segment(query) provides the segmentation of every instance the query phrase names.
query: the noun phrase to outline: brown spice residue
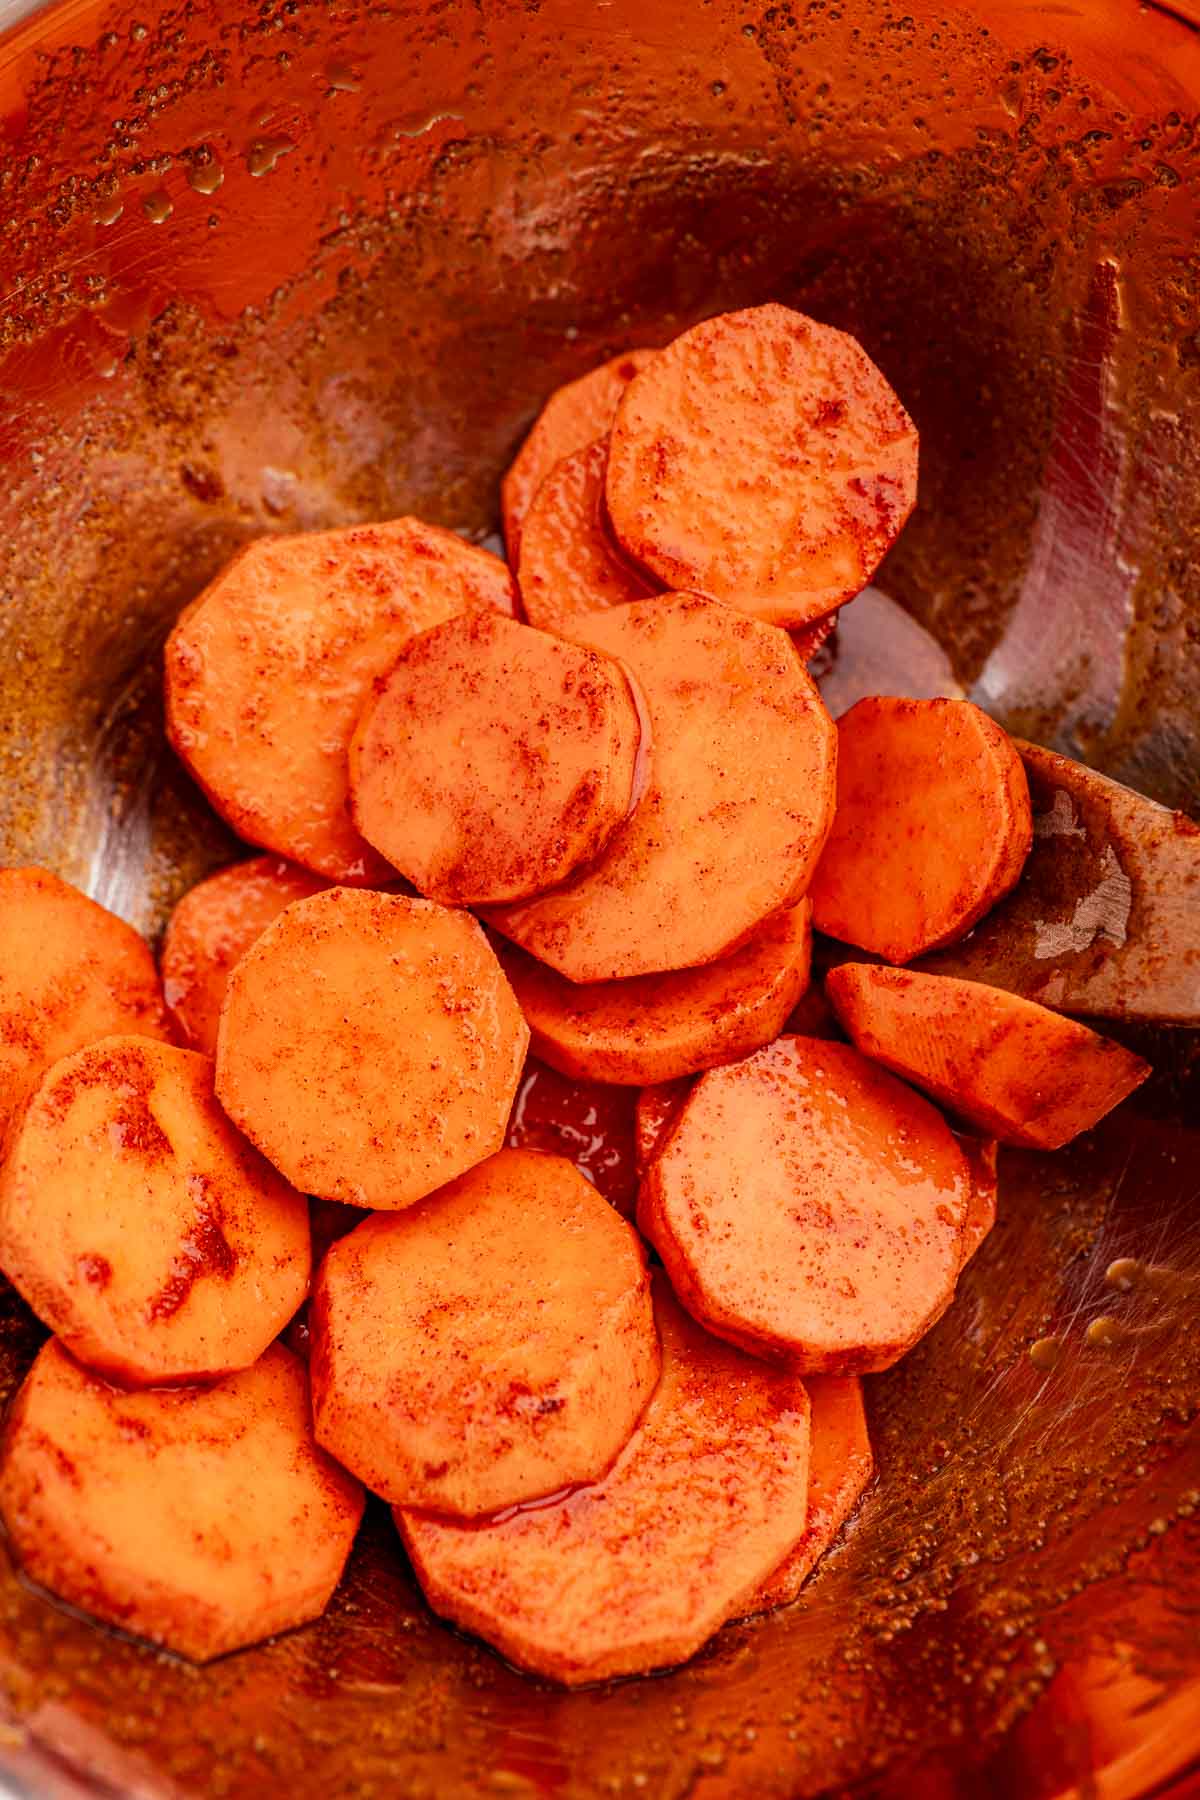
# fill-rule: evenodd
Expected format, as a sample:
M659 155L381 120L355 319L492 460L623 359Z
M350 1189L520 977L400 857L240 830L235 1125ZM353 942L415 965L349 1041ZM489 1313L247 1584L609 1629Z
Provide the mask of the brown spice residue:
M76 1267L81 1278L90 1285L103 1290L110 1284L113 1272L110 1262L104 1256L94 1253L81 1253L76 1260Z
M183 1238L164 1285L148 1303L145 1316L150 1323L173 1317L186 1302L196 1281L209 1275L229 1280L236 1270L238 1259L223 1230L223 1213L219 1201L209 1194L207 1177L197 1176L190 1185L199 1191L200 1196L194 1217Z

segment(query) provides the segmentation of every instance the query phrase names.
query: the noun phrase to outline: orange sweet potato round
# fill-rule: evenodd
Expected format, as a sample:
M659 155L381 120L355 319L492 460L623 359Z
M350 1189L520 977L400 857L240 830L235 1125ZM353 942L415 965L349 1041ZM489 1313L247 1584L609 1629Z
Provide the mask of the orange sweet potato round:
M167 735L215 808L241 836L336 882L382 881L392 873L356 832L347 809L347 748L358 715L376 677L383 675L410 637L468 609L515 610L515 590L504 562L451 533L410 518L299 536L262 538L244 547L175 626L164 651Z
M311 1314L314 1421L318 1441L373 1490L392 1502L473 1517L601 1477L632 1432L658 1378L659 1356L644 1254L636 1234L564 1157L505 1149L403 1214L375 1215L331 1248L320 1271Z
M527 1028L495 955L474 919L430 902L345 888L333 888L287 907L241 960L230 979L218 1034L216 1090L224 1108L257 1147L300 1189L324 1198L387 1211L408 1206L500 1148L528 1043Z
M427 897L449 905L468 906L519 901L561 883L600 853L633 806L642 734L639 713L626 673L608 657L496 614L478 613L458 617L415 638L377 685L351 740L349 763L353 816L362 835Z
M998 1142L993 1138L983 1138L970 1133L958 1132L957 1137L967 1163L971 1186L964 1229L963 1264L970 1260L990 1233L995 1223L998 1203Z
M680 1311L664 1282L656 1286L656 1313L662 1345L662 1376L642 1421L606 1476L561 1498L473 1524L397 1509L396 1518L419 1580L434 1610L487 1640L516 1665L569 1686L660 1668L689 1658L728 1618L737 1616L805 1527L809 1462L809 1404L802 1382L709 1337Z
M343 1570L363 1509L362 1490L313 1443L304 1365L276 1344L253 1367L205 1387L124 1393L81 1367L52 1339L40 1352L7 1418L0 1472L0 1507L12 1546L25 1573L68 1604L200 1663L316 1618L322 1613Z
M125 1032L158 1039L171 1038L157 971L149 947L130 926L48 871L34 867L0 869L0 1129L23 1093L59 1058L99 1038Z
M802 627L859 593L904 525L917 497L917 432L886 380L853 338L775 303L711 318L683 333L630 382L621 397L612 429L606 483L608 510L616 536L627 553L669 588L701 590L777 625Z
M805 1381L811 1405L811 1443L807 1516L803 1534L769 1578L761 1584L748 1611L766 1611L794 1602L813 1570L837 1537L873 1475L874 1460L868 1434L861 1382L856 1376L808 1376Z
M858 1373L887 1368L914 1344L950 1301L959 1272L969 1189L967 1166L950 1130L934 1108L848 1047L796 1037L780 1039L744 1061L700 1076L664 1146L641 1181L637 1223L659 1252L681 1301L708 1329L756 1353L787 1359L802 1372Z
M1010 1144L1053 1150L1092 1127L1148 1077L1151 1067L1137 1055L1079 1023L1011 993L953 977L849 963L829 972L826 989L843 1025L859 1050L935 1097L976 1128Z
M639 1179L643 1176L665 1142L679 1115L693 1082L690 1076L645 1086L637 1098L634 1123L636 1168Z
M898 963L963 936L1017 882L1033 839L1028 784L1020 758L1008 735L971 702L947 699L915 700L873 696L859 702L839 719L836 817L811 887L815 926L823 932Z
M295 900L310 897L328 885L300 867L277 857L261 856L225 867L190 889L176 905L167 926L160 961L164 995L182 1042L208 1056L215 1054L218 1023L230 971L278 914Z
M604 516L604 487L608 445L606 437L564 458L544 479L522 526L518 586L523 613L533 626L570 638L580 615L644 598L655 591L655 585L620 554Z
M196 1053L138 1037L112 1037L54 1063L11 1121L0 1177L0 1266L40 1318L80 1360L134 1386L210 1377L251 1364L285 1326L307 1295L310 1266L308 1204L234 1129L214 1099L212 1061Z
M508 558L514 569L519 564L522 528L531 504L544 481L563 459L607 434L620 397L629 381L654 358L654 350L629 350L555 390L549 397L502 482L501 497L503 528Z
M733 953L766 921L804 896L832 817L836 734L814 686L786 635L704 596L680 594L627 605L581 617L574 638L628 665L647 706L650 738L649 764L642 799L593 867L557 892L487 914L498 930L573 982L603 981L692 967Z
M698 968L616 981L575 984L520 951L500 949L501 960L529 1026L534 1054L562 1072L580 1079L632 1085L664 1082L739 1058L762 1046L779 1032L807 984L812 950L808 902L801 902L769 922L732 955Z

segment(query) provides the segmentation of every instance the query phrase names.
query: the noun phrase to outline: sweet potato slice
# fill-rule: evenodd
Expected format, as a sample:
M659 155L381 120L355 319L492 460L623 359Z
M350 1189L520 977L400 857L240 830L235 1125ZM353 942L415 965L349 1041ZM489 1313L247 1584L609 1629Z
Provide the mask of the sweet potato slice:
M392 1502L470 1518L601 1477L629 1438L659 1376L659 1352L644 1254L636 1233L565 1158L505 1149L404 1213L373 1216L330 1250L320 1272L311 1309L313 1406L317 1440L370 1488Z
M608 657L496 614L478 613L456 618L412 640L374 691L351 740L349 761L353 816L363 836L427 897L449 905L471 906L521 900L559 884L601 852L634 803L642 734L638 708L625 673Z
M685 1317L662 1282L656 1284L656 1313L662 1344L662 1377L637 1430L604 1479L561 1498L472 1525L399 1509L395 1516L419 1579L434 1610L482 1637L519 1666L569 1686L665 1667L690 1657L728 1618L736 1616L804 1527L809 1459L809 1406L803 1383L710 1338Z
M501 496L503 530L509 563L517 568L522 546L522 529L527 513L543 482L563 459L607 435L621 394L630 380L658 354L652 350L630 350L606 362L552 392L502 481Z
M7 1419L0 1473L0 1511L24 1572L64 1601L97 1618L201 1663L320 1616L342 1572L364 1508L361 1488L313 1443L305 1369L285 1348L273 1345L255 1365L212 1386L128 1393L113 1387L72 1360L54 1339L41 1350Z
M964 941L921 961L921 968L1005 988L1055 1009L1082 1016L1200 1024L1200 826L1083 764L1036 745L1015 741L1030 785L1035 842L1018 884Z
M387 523L254 541L239 553L177 624L165 647L167 735L215 808L241 836L336 882L365 882L385 880L391 871L358 835L347 812L347 746L372 682L386 671L410 637L466 610L514 611L516 595L505 563L453 534L410 518Z
M967 1163L970 1180L970 1192L964 1229L963 1258L964 1266L975 1254L994 1226L997 1212L998 1194L998 1142L993 1138L984 1138L965 1132L955 1133Z
M534 1054L561 1072L581 1079L636 1085L668 1081L745 1056L777 1035L808 982L811 956L810 908L804 900L765 925L726 959L697 968L618 981L574 984L520 951L500 950L501 960L529 1026Z
M502 933L576 983L614 979L692 967L733 953L760 925L804 896L831 821L836 747L834 727L787 636L700 595L673 595L588 615L578 623L577 640L628 664L647 705L651 745L646 787L634 812L593 867L560 891L487 915Z
M800 1372L858 1373L887 1368L914 1344L950 1301L959 1270L969 1190L966 1162L948 1127L933 1107L848 1047L816 1040L784 1037L742 1062L699 1077L665 1145L642 1179L637 1223L659 1252L683 1305L707 1328L754 1353L788 1359Z
M669 588L701 590L776 625L798 628L822 616L861 591L908 518L917 496L917 432L886 380L853 338L782 306L770 304L709 319L682 334L629 383L618 404L611 434L605 491L612 525L624 550Z
M0 1131L20 1098L54 1061L90 1042L122 1031L162 1040L171 1036L154 959L144 941L130 926L51 873L36 867L0 869Z
M971 702L940 699L919 701L876 696L860 701L838 721L837 814L811 888L816 928L897 964L964 935L1018 880L1033 838L1028 786L1019 756L1007 734Z
M608 445L606 437L564 458L545 478L527 514L520 534L519 595L526 618L537 628L571 638L579 616L646 597L656 591L654 583L629 563L617 547L604 515L604 486Z
M1117 1043L1038 1004L981 983L871 965L846 964L829 972L826 988L841 1022L860 1051L929 1093L976 1128L1005 1143L1056 1150L1096 1124L1149 1076L1150 1065Z
M635 1112L635 1148L637 1172L640 1179L660 1151L680 1113L693 1084L690 1076L645 1086L639 1095Z
M818 1562L831 1547L871 1479L874 1467L860 1382L857 1376L810 1376L805 1383L811 1404L811 1443L807 1516L803 1535L758 1590L749 1611L767 1611L794 1602Z
M134 1386L206 1378L250 1365L285 1326L307 1295L310 1267L309 1205L231 1126L213 1096L211 1060L196 1053L138 1037L112 1037L56 1062L12 1118L0 1178L0 1266L37 1314L79 1360Z
M423 900L333 887L285 909L240 962L230 978L218 1035L216 1086L222 1105L255 1145L300 1189L324 1198L388 1211L408 1206L500 1148L528 1042L528 1030L495 955L474 919Z
M311 897L328 884L297 865L273 856L261 856L224 867L189 890L176 905L167 926L160 961L164 995L182 1042L205 1055L214 1056L219 1018L230 971L278 914L295 900Z

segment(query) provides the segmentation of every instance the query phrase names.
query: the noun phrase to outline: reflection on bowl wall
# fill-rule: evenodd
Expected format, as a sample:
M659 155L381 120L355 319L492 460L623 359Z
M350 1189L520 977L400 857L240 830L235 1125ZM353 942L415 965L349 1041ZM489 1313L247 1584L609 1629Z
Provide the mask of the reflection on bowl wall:
M69 0L21 24L0 47L5 140L0 335L0 837L7 860L43 860L151 932L180 890L232 848L164 748L155 693L157 647L177 611L245 537L411 511L482 537L496 528L498 474L547 389L628 344L655 344L709 312L776 296L856 333L922 427L921 504L877 582L937 635L963 688L1016 731L1081 756L1173 806L1194 806L1200 769L1200 45L1193 3L877 0L474 0L473 4L188 0L162 9ZM1196 1639L1199 1347L1181 1323L1197 1302L1192 1040L1161 1035L1158 1084L1065 1158L1008 1157L1002 1221L935 1335L870 1393L882 1478L852 1535L798 1609L726 1631L696 1665L668 1677L565 1697L523 1680L428 1617L382 1517L370 1523L343 1594L323 1624L199 1674L97 1633L2 1576L0 1671L16 1725L0 1768L84 1770L124 1791L216 1793L313 1793L798 1795L857 1780L873 1791L1057 1795L1104 1767L1107 1793L1146 1793L1200 1746ZM3 1363L11 1387L33 1340L10 1300ZM1065 1345L1050 1372L1025 1353L1047 1334ZM1128 1290L1105 1284L1118 1256L1144 1271Z

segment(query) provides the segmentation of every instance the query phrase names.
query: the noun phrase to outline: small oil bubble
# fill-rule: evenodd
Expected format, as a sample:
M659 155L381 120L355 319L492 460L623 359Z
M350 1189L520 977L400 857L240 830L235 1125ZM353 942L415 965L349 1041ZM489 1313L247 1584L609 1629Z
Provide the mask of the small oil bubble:
M362 82L349 65L341 62L334 62L329 65L326 71L326 76L330 92L340 92L353 93L360 91Z
M1085 1339L1089 1346L1103 1348L1111 1348L1117 1345L1128 1335L1120 1321L1108 1315L1103 1315L1091 1321L1085 1333Z
M115 376L120 365L119 359L114 353L106 352L100 356L95 367L100 379L109 380Z
M1140 1271L1140 1264L1134 1258L1121 1258L1112 1262L1108 1267L1105 1274L1105 1282L1123 1293L1131 1290Z
M1055 1368L1059 1360L1062 1348L1061 1341L1054 1337L1044 1337L1031 1345L1028 1352L1029 1358L1036 1368L1047 1372Z
M203 195L211 195L221 187L224 179L224 171L220 164L212 160L201 162L193 162L189 168L188 179L191 186L195 191Z
M281 137L259 139L252 143L247 154L247 169L252 177L260 177L272 172L279 160L294 151L296 146L291 140Z
M146 216L152 224L161 224L169 218L173 211L173 204L165 189L156 189L144 196L143 209Z
M97 223L103 226L113 225L122 215L124 208L124 203L119 195L114 194L102 201L95 215Z

